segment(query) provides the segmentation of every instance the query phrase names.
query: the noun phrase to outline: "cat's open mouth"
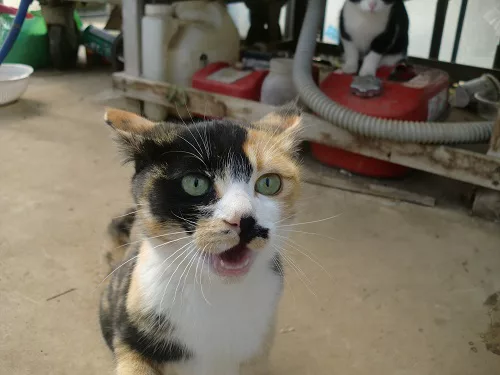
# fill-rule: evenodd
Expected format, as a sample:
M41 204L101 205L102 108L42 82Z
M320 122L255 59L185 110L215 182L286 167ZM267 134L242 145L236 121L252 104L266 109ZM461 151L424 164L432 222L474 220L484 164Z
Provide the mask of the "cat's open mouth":
M253 260L253 251L243 244L239 244L219 254L212 255L211 261L214 272L221 276L229 277L244 276L249 270Z

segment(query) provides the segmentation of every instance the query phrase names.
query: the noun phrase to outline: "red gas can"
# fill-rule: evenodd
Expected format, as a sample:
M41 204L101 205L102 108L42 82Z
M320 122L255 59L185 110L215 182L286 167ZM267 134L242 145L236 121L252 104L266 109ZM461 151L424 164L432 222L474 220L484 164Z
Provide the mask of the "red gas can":
M330 98L337 103L353 110L370 116L388 119L394 119L416 121L433 121L439 118L447 108L448 96L449 76L443 71L417 66L413 66L412 78L404 82L395 81L393 68L384 67L379 69L377 76L383 81L383 88L380 96L365 98L353 95L350 88L354 76L335 72L329 75L320 85L321 90ZM398 177L404 175L408 172L408 168L391 163L367 157L339 149L312 143L312 153L315 158L326 164L345 169L358 174L376 177Z
M216 62L208 65L204 68L195 73L192 79L192 87L201 90L239 98L259 101L262 84L268 73L267 69L254 71L250 70L239 70L232 67L228 64L223 62Z

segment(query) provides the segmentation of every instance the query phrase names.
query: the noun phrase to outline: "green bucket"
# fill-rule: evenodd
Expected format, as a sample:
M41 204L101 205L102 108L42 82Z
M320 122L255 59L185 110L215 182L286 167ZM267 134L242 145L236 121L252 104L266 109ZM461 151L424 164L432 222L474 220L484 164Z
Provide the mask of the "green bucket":
M24 22L18 37L12 48L4 61L6 63L17 63L29 65L36 69L44 68L51 65L51 61L49 49L49 44L47 32L47 27L40 11L32 11L33 18L26 18ZM0 14L0 45L2 45L11 29L14 22L14 16L7 14ZM78 29L81 29L82 23L76 11L75 12L75 19Z

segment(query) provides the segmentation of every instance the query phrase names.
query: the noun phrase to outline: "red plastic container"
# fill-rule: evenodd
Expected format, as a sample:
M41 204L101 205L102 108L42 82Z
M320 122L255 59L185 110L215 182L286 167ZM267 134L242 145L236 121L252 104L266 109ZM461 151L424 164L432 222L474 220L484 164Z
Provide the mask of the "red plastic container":
M269 71L248 71L238 70L223 62L209 64L204 68L195 73L192 79L192 87L201 90L224 95L250 100L259 101L262 84Z
M417 76L406 82L398 82L387 80L393 69L386 67L380 68L377 75L383 82L383 91L380 96L372 98L362 98L351 94L350 86L354 76L340 73L332 73L321 83L320 88L327 96L337 103L360 113L379 118L419 121L437 120L447 108L448 96L449 76L443 71L416 66L414 70ZM311 143L311 150L314 157L323 163L350 171L357 174L375 177L402 177L410 170L406 167L319 144Z

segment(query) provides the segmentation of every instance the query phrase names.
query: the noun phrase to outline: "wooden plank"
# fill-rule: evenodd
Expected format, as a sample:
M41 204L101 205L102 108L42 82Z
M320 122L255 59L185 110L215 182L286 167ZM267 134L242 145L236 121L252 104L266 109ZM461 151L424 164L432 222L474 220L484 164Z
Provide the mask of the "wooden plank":
M475 192L472 208L472 213L477 216L490 220L500 220L500 192L482 188L478 188ZM488 155L497 159L500 160L500 110L492 134L488 151Z
M315 142L383 160L389 161L416 169L499 191L500 191L500 159L486 155L448 146L424 145L408 143L398 143L390 141L371 139L350 133L316 116L305 113L304 118L305 127L303 134L305 140ZM181 88L165 83L154 82L120 73L115 73L112 78L115 89L120 90L128 97L160 104L171 107L180 106L187 108L190 112L211 117L226 117L250 121L258 120L264 115L272 111L274 107L256 102L209 93L190 88Z
M488 154L495 157L500 158L500 109L498 114L492 134L489 147Z
M373 183L367 183L359 181L353 181L345 177L340 177L336 174L336 170L309 160L303 164L302 178L305 182L322 186L331 187L351 192L364 194L417 204L430 207L435 206L435 198L411 192L405 190Z

